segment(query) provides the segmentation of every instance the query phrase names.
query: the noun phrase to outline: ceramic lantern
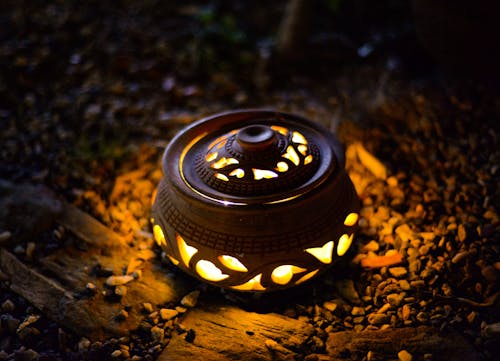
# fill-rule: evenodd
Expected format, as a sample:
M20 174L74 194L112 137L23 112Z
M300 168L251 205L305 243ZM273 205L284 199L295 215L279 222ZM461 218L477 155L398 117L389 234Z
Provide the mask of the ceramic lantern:
M162 163L164 175L160 183L154 200L152 221L154 237L173 263L186 272L204 281L221 287L243 291L270 291L301 284L319 274L347 252L352 242L358 219L359 203L354 187L344 169L344 155L340 144L330 132L318 124L298 116L274 111L246 110L218 114L201 120L188 127L174 138L165 151Z

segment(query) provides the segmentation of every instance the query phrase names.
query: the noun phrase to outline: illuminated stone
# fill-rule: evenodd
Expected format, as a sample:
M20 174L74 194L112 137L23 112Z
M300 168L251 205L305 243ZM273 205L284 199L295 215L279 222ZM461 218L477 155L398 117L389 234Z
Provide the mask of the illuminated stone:
M309 248L305 250L305 251L309 253L315 257L321 262L326 264L330 264L332 260L332 254L334 245L334 241L329 241L321 247L313 248Z
M337 253L339 256L343 256L346 253L350 246L352 242L353 238L353 234L350 235L344 234L339 238L339 241L337 247Z
M247 272L248 270L237 258L227 255L223 255L218 257L219 261L226 267L229 269L236 271L243 272Z
M198 274L203 278L209 281L217 282L225 279L229 277L229 275L221 273L223 272L211 262L207 260L201 260L196 263L195 268Z

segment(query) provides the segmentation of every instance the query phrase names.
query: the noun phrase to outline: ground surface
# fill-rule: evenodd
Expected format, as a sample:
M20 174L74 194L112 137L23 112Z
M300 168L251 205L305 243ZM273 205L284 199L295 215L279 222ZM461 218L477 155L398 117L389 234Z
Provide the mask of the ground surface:
M160 268L184 286L177 300L152 302L141 312L147 317L138 329L120 337L93 338L52 319L17 294L4 269L0 273L0 360L105 359L167 359L176 352L210 348L196 332L207 313L226 312L227 319L239 319L231 309L285 316L284 330L303 325L302 342L274 340L269 331L255 350L255 359L398 359L399 350L369 343L353 345L345 331L361 332L370 340L381 336L367 331L406 330L400 334L382 334L390 340L426 327L467 345L464 351L474 359L492 360L499 356L495 347L499 337L498 290L499 278L499 143L500 99L480 86L463 87L421 64L417 46L399 24L392 24L395 35L376 41L366 33L356 33L347 41L326 43L335 57L312 59L309 67L290 68L265 56L282 10L282 2L263 14L236 1L233 6L199 7L195 1L179 8L149 2L141 6L124 1L118 6L64 1L50 4L5 5L0 14L0 176L11 183L44 184L64 200L91 215L122 237L128 248L153 251ZM254 296L222 291L194 282L174 269L150 238L149 216L151 195L161 176L159 161L167 141L186 124L217 111L250 107L266 107L297 113L322 123L337 133L347 147L347 168L363 203L361 228L352 251L352 261L342 269L335 268L300 289L278 294ZM3 205L0 222L0 246L34 269L64 247L80 247L73 233L44 215L57 213L57 205L34 201L41 190L24 191L28 206L20 207L11 185L0 184ZM127 303L115 295L124 289L103 284L114 270L84 274L97 286L97 293L110 292L114 303L127 312ZM415 359L452 359L450 349L409 347ZM358 58L355 50L367 44L374 49L372 57ZM181 302L182 296L200 294L191 311ZM360 144L383 163L379 168L362 155ZM230 360L239 355L218 352L216 347L210 352ZM323 19L317 32L330 30ZM262 326L279 321L263 318ZM221 305L230 311L212 311ZM352 30L342 22L344 32Z

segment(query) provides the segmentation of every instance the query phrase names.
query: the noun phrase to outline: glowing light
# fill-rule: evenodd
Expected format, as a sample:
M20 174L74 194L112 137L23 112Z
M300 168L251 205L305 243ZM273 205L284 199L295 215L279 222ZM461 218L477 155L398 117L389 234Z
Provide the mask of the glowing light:
M279 176L274 172L269 170L264 170L252 168L253 173L254 175L254 179L257 180L275 178Z
M217 161L210 166L215 169L220 169L232 164L238 164L239 162L238 160L234 158L229 158L223 157Z
M350 246L352 242L353 238L353 234L350 235L344 234L339 238L339 242L337 246L337 253L339 256L343 256L346 253Z
M289 168L287 163L282 161L277 163L277 167L275 169L280 172L284 172L288 171Z
M248 272L248 270L237 258L227 255L222 255L218 257L219 261L226 267L229 269L236 271L243 272Z
M327 264L331 263L332 259L332 254L334 243L333 241L330 241L326 243L321 247L313 248L309 248L305 250L305 251L309 253L315 257L320 261L323 263Z
M290 282L290 281L295 273L300 273L306 271L306 269L302 268L292 265L281 265L283 266L279 266L274 269L271 275L271 279L277 284L284 285Z
M205 157L206 162L210 162L216 159L218 155L218 152L215 152L207 154L206 159Z
M286 153L281 156L283 157L290 160L291 161L297 166L299 165L300 161L300 159L294 148L291 145L287 147L287 149Z
M297 146L298 151L304 156L306 156L307 155L308 147L305 145L302 144Z
M225 181L229 181L229 179L226 175L219 173L215 173L214 176L219 179Z
M198 274L203 278L209 281L213 281L215 282L223 280L229 277L229 275L221 273L223 272L211 262L206 260L199 260L196 265L195 268Z
M356 224L358 220L358 214L356 213L352 213L348 214L344 221L344 225L348 226L352 226Z
M296 131L294 131L292 137L292 142L300 144L304 144L305 145L308 143L304 136L300 133Z
M237 290L246 291L253 291L251 290L258 291L264 291L265 289L261 284L261 280L262 274L259 274L253 278L245 283L236 286L232 286L230 287Z
M154 225L153 229L153 233L155 241L156 241L159 246L166 245L166 240L163 232L160 226L158 225Z
M199 251L195 247L189 246L179 234L176 234L177 245L179 250L180 255L182 260L187 267L189 267L189 262L194 254L195 254Z
M304 161L304 165L306 165L312 162L313 158L313 156L311 155L307 155L309 156L305 157Z
M167 256L172 263L177 266L179 263L179 261L173 257L169 255L167 255Z
M237 176L235 177L240 178L244 177L245 173L243 169L237 168L239 169L234 169L233 171L228 174L231 176Z
M305 275L296 282L297 285L306 281L310 279L315 276L318 272L320 270L317 270L310 272Z
M278 132L283 135L287 135L288 131L289 130L285 128L280 126L271 126L271 130L272 129Z

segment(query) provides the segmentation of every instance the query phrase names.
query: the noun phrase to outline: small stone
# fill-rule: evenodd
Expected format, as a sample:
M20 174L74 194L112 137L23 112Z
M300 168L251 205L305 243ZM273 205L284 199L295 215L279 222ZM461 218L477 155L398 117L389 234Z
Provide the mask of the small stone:
M399 280L399 285L400 287L403 291L407 291L411 289L410 283L406 280L402 279L404 280Z
M490 283L495 283L498 278L498 272L495 268L494 266L486 266L481 269L481 273L486 280Z
M147 302L148 303L143 303L142 306L144 311L149 314L153 312L153 308L152 304Z
M28 242L26 249L26 255L28 259L33 259L33 255L36 247L36 244L33 242Z
M24 361L35 361L39 359L39 354L35 351L31 349L25 349L27 350L20 351L16 351L16 353L15 360Z
M389 322L390 321L390 317L388 315L379 313L370 313L372 314L368 315L368 321L371 325L375 325L375 326L384 324Z
M478 313L474 311L471 312L467 315L467 319L469 323L469 324L473 324L476 319L477 319Z
M391 306L398 307L401 303L405 295L403 294L392 293L392 294L387 295L387 301Z
M363 247L363 251L368 252L377 252L379 249L380 248L379 243L374 240L371 240L369 243L364 246Z
M327 301L323 303L323 307L327 310L331 312L334 312L337 308L337 304L333 302Z
M122 355L122 351L120 350L116 350L111 353L111 357L116 358L120 357Z
M402 267L393 267L389 268L389 273L394 277L399 278L404 276L408 273L407 272L406 268Z
M481 331L483 336L489 338L499 338L500 336L500 322L496 323L487 325L484 326L484 328L482 324L482 331Z
M153 340L153 342L158 343L159 343L163 342L164 336L164 330L161 328L157 326L155 326L151 328L151 336Z
M419 312L416 317L417 320L422 323L426 323L428 321L428 317L429 318L427 313L422 311L423 312Z
M165 321L169 320L177 316L178 315L178 311L172 309L168 309L162 308L160 311L160 317Z
M185 313L187 310L187 308L180 306L176 306L175 309L178 313Z
M365 312L363 308L361 307L356 307L356 306L352 308L351 314L354 316L360 316L365 315Z
M135 356L132 356L131 361L141 361L142 359L142 357L137 355L133 355Z
M0 233L0 244L1 244L6 241L10 239L12 235L11 232L7 231L2 231L4 232Z
M460 242L464 242L467 237L467 233L465 228L464 225L461 224L458 226L457 237Z
M388 177L386 181L389 186L392 187L396 187L398 184L398 179L396 177L392 176Z
M117 285L115 289L115 294L121 297L124 297L126 295L127 291L127 287L124 285Z
M4 301L1 306L2 310L3 311L7 313L13 312L15 308L15 304L9 299L8 299Z
M469 256L470 252L464 251L465 252L460 252L455 255L451 260L452 263L454 264L458 264L465 260L468 256Z
M181 305L190 308L192 308L196 306L200 292L199 290L196 290L191 292L182 298L181 303Z
M186 342L192 343L194 340L196 336L195 330L191 329L189 330L188 330L184 338Z
M78 343L78 350L80 351L84 351L88 350L91 344L90 340L84 337L82 337Z
M399 361L412 361L413 358L411 354L405 350L400 350L402 351L398 352L398 357Z
M97 289L96 285L90 282L86 284L86 290L93 294L97 293Z
M424 361L432 361L433 359L433 355L430 353L425 353L423 356Z
M377 312L377 313L381 313L382 314L386 312L391 308L391 304L387 303L385 303Z
M110 286L114 286L123 285L135 279L134 278L134 277L130 275L125 275L123 276L110 276L106 281L106 285Z
M404 304L402 308L402 317L404 321L409 320L411 313L411 308L408 304Z
M125 309L122 309L118 315L117 314L116 318L118 321L123 321L128 318L129 314Z

